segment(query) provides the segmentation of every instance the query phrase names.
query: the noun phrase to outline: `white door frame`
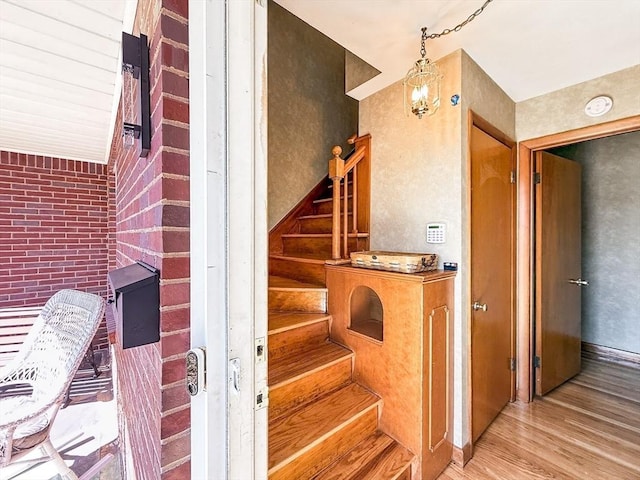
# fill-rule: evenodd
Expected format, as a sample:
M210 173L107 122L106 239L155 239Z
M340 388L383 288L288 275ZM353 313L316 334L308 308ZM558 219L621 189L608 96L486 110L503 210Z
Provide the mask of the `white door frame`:
M266 76L267 16L266 7L252 1L189 0L190 109L191 259L191 346L206 348L207 387L205 392L191 399L191 477L195 479L237 480L267 479L267 408L256 408L256 394L266 392L267 374L266 350L262 361L255 361L255 342L267 337L267 263L266 178ZM238 375L234 375L231 361L239 367Z

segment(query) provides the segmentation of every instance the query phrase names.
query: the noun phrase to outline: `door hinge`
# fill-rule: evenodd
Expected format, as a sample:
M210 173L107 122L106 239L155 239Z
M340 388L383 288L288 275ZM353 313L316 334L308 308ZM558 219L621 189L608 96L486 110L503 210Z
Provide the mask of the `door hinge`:
M515 371L516 369L516 359L514 358L510 358L510 371Z
M257 391L256 395L256 399L255 410L259 410L267 407L269 403L269 396L268 387L265 386Z
M539 356L535 356L534 359L534 368L540 368L541 366L541 360Z
M533 182L535 184L540 184L541 182L541 175L539 172L535 172L537 173L534 173Z
M515 184L516 182L516 173L515 171L511 171L510 174L510 182L511 184Z

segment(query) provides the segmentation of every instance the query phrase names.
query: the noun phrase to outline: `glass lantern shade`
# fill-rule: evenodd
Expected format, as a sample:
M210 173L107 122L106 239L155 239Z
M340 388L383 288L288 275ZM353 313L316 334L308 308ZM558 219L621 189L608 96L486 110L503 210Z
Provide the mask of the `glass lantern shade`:
M415 62L415 64L408 72L404 81L404 94L405 112L408 116L410 111L421 119L423 115L431 116L436 112L440 104L440 84L441 76L438 68L436 64L432 64L428 58L421 58Z

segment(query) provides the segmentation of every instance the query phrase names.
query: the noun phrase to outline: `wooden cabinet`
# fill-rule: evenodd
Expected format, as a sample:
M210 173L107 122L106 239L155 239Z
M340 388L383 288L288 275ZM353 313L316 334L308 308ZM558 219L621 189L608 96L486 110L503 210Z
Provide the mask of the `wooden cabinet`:
M412 479L417 480L428 480L436 478L449 462L452 454L453 372L453 297L455 272L443 271L428 272L421 274L405 274L342 266L327 266L326 279L329 295L329 312L332 316L331 335L333 340L355 351L354 380L379 395L383 401L380 429L401 443L416 455ZM358 287L365 287L373 291L379 300L370 301L376 317L370 320L376 328L351 328L352 302L363 303L363 289ZM362 322L362 306L357 308L356 321Z

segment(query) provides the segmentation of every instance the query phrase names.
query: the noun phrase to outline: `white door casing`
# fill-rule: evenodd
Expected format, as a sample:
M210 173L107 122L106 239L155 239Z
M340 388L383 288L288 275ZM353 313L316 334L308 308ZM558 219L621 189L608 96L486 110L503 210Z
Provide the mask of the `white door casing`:
M267 478L267 408L256 408L256 393L266 391L267 361L255 362L255 340L267 338L266 107L266 7L250 1L189 0L190 75L191 285L191 346L206 348L207 387L205 392L193 397L191 405L191 477L195 479L238 480ZM229 364L232 360L240 369L235 377Z

